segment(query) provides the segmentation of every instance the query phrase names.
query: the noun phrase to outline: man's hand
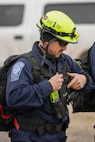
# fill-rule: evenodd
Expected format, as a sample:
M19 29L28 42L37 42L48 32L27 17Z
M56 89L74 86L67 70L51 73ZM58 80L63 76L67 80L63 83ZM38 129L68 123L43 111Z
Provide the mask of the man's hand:
M86 76L82 74L72 73L68 73L68 75L73 79L69 82L71 83L68 83L67 88L71 88L77 90L78 90L82 89L85 85L87 80Z
M58 73L57 74L50 78L49 81L52 86L53 90L54 91L55 91L59 90L62 86L64 79L63 80L63 75Z

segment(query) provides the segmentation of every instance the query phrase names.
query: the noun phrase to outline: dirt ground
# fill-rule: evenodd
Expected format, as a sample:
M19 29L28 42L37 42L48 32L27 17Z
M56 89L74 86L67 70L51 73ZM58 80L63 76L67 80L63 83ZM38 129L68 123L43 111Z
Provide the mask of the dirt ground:
M91 113L72 113L72 108L73 107L69 106L70 114L70 120L71 122L68 129L67 128L67 133L68 137L67 142L95 142L94 137L95 133L95 129L93 127L95 123L95 113L89 112Z
M95 123L95 113L77 113L73 114L72 112L72 108L73 107L69 106L70 114L70 120L71 122L68 129L67 130L67 135L68 137L67 142L95 142L94 137L95 133L95 129L93 127ZM8 139L7 133L1 132L0 133L0 142L10 142L9 137Z

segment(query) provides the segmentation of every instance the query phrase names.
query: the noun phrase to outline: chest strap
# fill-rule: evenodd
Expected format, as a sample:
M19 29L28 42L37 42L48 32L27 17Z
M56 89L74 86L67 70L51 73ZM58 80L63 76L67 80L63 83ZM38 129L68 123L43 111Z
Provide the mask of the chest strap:
M61 131L65 131L68 126L68 123L67 122L64 124L59 123L61 124L50 124L45 121L45 120L37 118L30 118L26 117L16 116L18 117L14 119L14 124L17 130L21 130L26 131L33 132L39 135L41 135L45 133L45 132L52 133L57 133Z

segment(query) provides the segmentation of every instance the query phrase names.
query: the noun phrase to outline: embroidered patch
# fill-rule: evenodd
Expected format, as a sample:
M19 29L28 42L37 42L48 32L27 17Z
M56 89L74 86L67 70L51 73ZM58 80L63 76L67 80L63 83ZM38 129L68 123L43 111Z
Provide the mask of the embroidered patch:
M12 70L11 75L11 82L19 80L20 75L22 70L25 65L23 62L19 61L19 62L15 64Z

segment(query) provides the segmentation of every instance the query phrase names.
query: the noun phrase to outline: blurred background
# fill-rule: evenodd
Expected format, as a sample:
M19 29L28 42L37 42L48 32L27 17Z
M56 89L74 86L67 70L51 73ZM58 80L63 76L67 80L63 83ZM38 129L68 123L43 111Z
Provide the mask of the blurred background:
M46 12L50 10L59 10L67 14L75 22L77 26L77 30L80 34L79 41L77 44L69 44L66 53L68 53L72 58L76 58L83 57L86 52L91 46L93 43L95 39L95 15L94 17L95 9L95 0L68 0L43 0L45 1L39 0L0 0L0 61L2 64L4 60L10 55L14 54L18 54L31 50L33 44L35 40L39 40L39 32L37 27L36 26L37 22L39 21L41 16Z
M66 54L69 54L73 59L77 58L81 58L85 55L87 51L92 45L95 40L95 0L64 0L0 0L0 65L2 65L5 59L9 56L15 54L20 54L28 51L31 50L34 41L39 40L39 32L36 26L36 24L40 19L41 16L46 12L50 10L59 10L67 14L76 23L77 29L80 35L78 44L69 44L67 49ZM69 106L71 122L67 132L69 137L67 141L70 142L81 142L79 141L88 142L94 142L94 135L95 131L93 128L93 126L95 122L95 117L94 113L79 113L73 114L72 112L72 108L73 107ZM5 142L5 141L9 142L7 135L8 134L4 132L0 132L0 142Z

